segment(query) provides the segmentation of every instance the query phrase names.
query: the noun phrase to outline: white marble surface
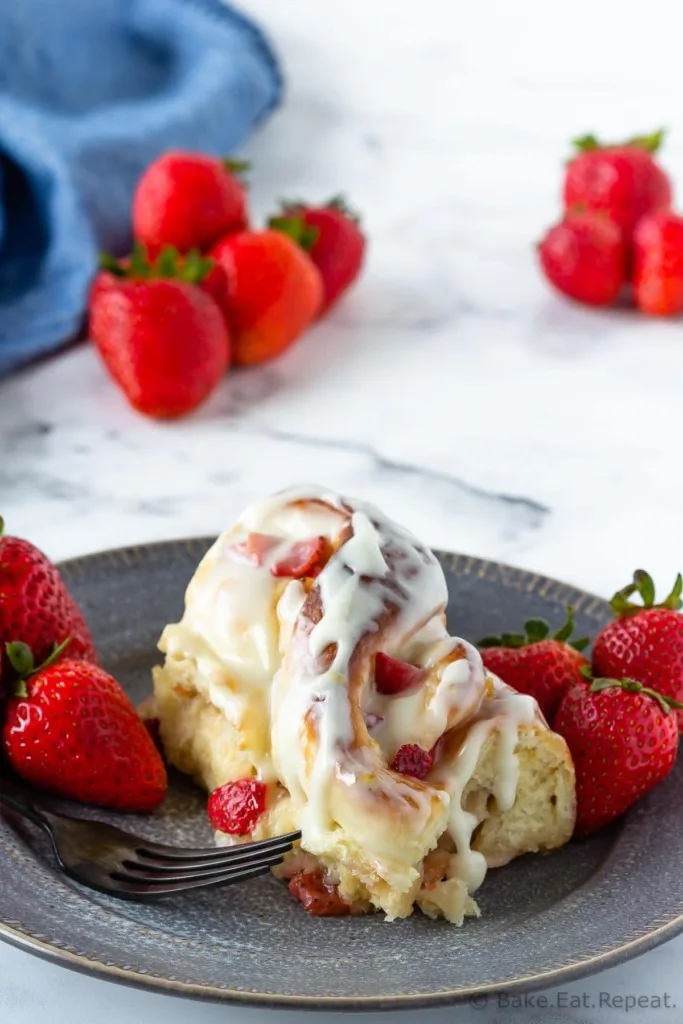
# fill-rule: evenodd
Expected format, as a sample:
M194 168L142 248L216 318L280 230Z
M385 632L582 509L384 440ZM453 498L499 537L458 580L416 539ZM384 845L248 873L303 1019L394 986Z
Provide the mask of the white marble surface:
M371 241L365 278L332 319L316 328L292 352L262 371L234 374L200 415L176 425L156 425L131 413L87 346L78 347L0 384L0 506L11 530L28 535L57 558L113 545L217 531L254 495L295 480L316 480L379 502L433 544L518 563L608 595L642 563L666 586L683 561L680 525L683 482L680 460L683 329L680 322L648 322L626 311L599 314L570 305L552 295L535 266L533 243L556 213L561 167L570 137L590 129L615 138L665 124L672 130L663 161L683 186L683 121L675 12L668 0L649 0L646 18L616 1L576 0L560 20L555 5L536 0L468 5L390 0L244 0L271 30L291 81L286 106L249 146L255 210L263 216L280 195L322 198L344 188L363 212ZM265 1019L265 1012L201 1006L101 985L0 947L0 1020L41 1024L96 1015L103 1023L131 1016L143 1023ZM599 1006L599 993L663 997L683 1005L683 982L677 970L683 941L675 941L635 962L567 990L586 994L586 1006L512 1010L492 1003L486 1010L434 1011L431 1020L607 1022L621 1019L624 1009ZM679 1022L681 1010L639 1006L627 1014L630 1021Z

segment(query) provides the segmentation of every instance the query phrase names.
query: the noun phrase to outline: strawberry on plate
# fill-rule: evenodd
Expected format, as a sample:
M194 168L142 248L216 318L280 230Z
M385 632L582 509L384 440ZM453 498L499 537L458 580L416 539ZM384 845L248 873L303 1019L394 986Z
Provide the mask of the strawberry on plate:
M627 250L621 229L601 212L567 212L561 221L550 228L537 247L540 263L547 279L557 291L577 301L594 306L608 306L616 301L627 278Z
M323 288L320 274L307 254L289 238L279 231L266 230L258 232L243 232L222 238L209 253L223 268L227 276L227 299L222 309L232 332L235 364L252 365L274 358L290 347L318 315L323 298Z
M678 573L672 592L661 603L655 603L655 588L651 576L643 570L636 570L632 582L614 595L611 605L615 618L600 631L595 640L592 651L592 668L597 675L620 678L627 676L675 701L683 701L683 615L680 610L683 606L683 577ZM678 712L675 718L683 729L683 716ZM631 600L637 593L641 603Z
M2 739L5 758L18 775L39 788L85 803L128 812L150 812L165 799L167 785L166 769L152 738L122 687L102 669L86 662L62 658L63 649L59 648L43 665L36 668L31 650L24 643L8 644L7 654L19 678L7 703Z
M633 283L636 305L643 312L652 316L671 316L683 311L683 217L670 212L659 212L643 218L637 225L634 234L634 258Z
M581 670L589 664L582 652L589 642L587 637L569 642L574 630L573 610L570 606L565 624L551 636L549 624L543 619L531 619L524 623L525 634L504 633L500 636L485 636L478 644L485 667L514 689L535 698L547 722L551 725L560 702L572 684L582 679Z
M30 647L38 661L43 662L52 653L55 640L60 644L70 637L69 653L71 658L97 663L98 657L93 639L82 612L68 590L57 568L44 554L28 541L4 534L4 522L0 516L0 674L6 686L13 674L6 653L5 644L21 640Z
M664 133L660 131L647 136L636 137L621 144L602 144L591 134L575 140L576 154L567 165L563 190L564 206L567 211L579 210L598 211L606 215L623 233L626 243L630 242L636 223L647 214L670 207L672 199L672 186L669 177L656 161L655 156L663 141Z
M242 162L185 151L171 151L162 155L149 166L140 179L133 198L133 234L155 255L165 246L173 246L183 252L196 248L205 249L226 234L243 230L247 227L248 219L246 192L238 174L248 166Z
M279 214L269 219L269 227L284 232L306 251L321 274L324 292L324 299L318 315L322 316L346 293L361 272L365 260L367 241L361 228L359 218L348 206L343 197L338 196L317 207L303 202L284 202Z
M181 259L173 248L165 249L151 264L143 248L138 245L125 265L109 257L103 257L103 269L93 283L89 304L90 334L110 374L135 409L148 416L161 419L186 415L202 404L217 387L230 365L231 353L229 332L219 307L225 282L221 270L210 260L195 252Z
M566 741L573 759L576 775L577 813L575 831L577 837L588 835L614 821L670 774L676 759L679 737L677 722L670 708L683 706L632 679L592 678L588 669L585 679L573 685L565 695L555 717L554 728Z

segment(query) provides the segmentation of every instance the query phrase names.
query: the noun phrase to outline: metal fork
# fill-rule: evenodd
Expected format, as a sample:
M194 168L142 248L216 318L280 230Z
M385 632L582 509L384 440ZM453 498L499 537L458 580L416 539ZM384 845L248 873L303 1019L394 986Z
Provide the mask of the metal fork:
M49 836L59 867L72 879L95 890L126 900L149 901L191 890L239 883L267 873L274 866L280 863L301 835L298 831L270 839L224 848L197 849L169 846L152 842L105 823L89 821L56 813L34 802L33 795L3 776L0 780L0 805L31 821Z

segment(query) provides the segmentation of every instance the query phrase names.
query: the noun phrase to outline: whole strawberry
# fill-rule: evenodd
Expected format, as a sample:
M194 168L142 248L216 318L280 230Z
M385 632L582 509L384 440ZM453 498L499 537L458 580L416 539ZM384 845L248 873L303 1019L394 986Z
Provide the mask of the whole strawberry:
M581 652L590 643L586 637L569 643L574 629L573 610L569 607L566 623L551 636L549 624L541 619L530 619L525 624L525 634L504 633L501 637L485 636L478 644L485 667L507 684L522 693L530 695L536 700L547 722L552 725L557 709L566 693L572 685L583 678L580 672L590 664Z
M683 217L670 212L660 212L643 218L636 226L633 245L634 255L633 284L636 304L641 311L652 316L670 316L683 311Z
M596 678L576 684L566 693L555 717L554 728L566 741L573 759L576 775L577 814L575 836L585 836L603 827L620 816L671 773L678 751L678 726L670 708L674 703L638 682L627 679Z
M235 364L252 365L274 358L291 346L318 315L323 297L322 281L319 272L305 252L300 247L279 231L267 230L259 232L244 232L227 236L211 249L211 255L223 269L227 277L227 296L223 311L232 333Z
M19 679L13 697L8 698L2 736L5 759L20 776L37 787L81 802L122 811L147 812L156 808L164 799L167 787L166 769L152 739L128 697L118 683L100 668L84 662L67 659L49 660L36 670L30 649L25 644L9 644L8 654Z
M563 193L565 210L571 211L577 208L606 214L622 231L626 242L630 242L635 225L644 215L670 207L672 199L672 187L669 177L656 161L654 155L660 148L665 133L660 131L647 136L637 137L620 144L602 144L591 134L575 140L576 154L567 165Z
M577 301L594 306L608 306L615 302L627 278L627 250L621 230L602 213L584 212L566 212L562 221L549 229L537 247L541 266L548 280L557 291Z
M361 229L358 216L349 209L343 197L339 196L318 207L300 202L283 204L281 213L268 221L270 228L282 231L305 249L321 274L323 285L324 297L319 316L329 311L358 277L364 263L366 251L366 238Z
M44 554L28 541L4 534L4 522L0 516L0 676L6 687L13 675L4 644L21 640L33 650L38 661L44 661L52 652L55 639L60 643L70 637L69 653L71 658L97 663L98 657L92 636L80 609L68 590L57 568Z
M150 165L140 179L133 198L133 233L155 256L164 246L170 245L185 253L193 248L206 249L224 235L245 229L248 222L246 191L237 174L247 166L239 162L186 151L172 151L161 156Z
M196 252L181 260L174 249L165 249L152 264L139 245L126 265L108 257L103 258L104 268L93 283L89 304L90 334L108 370L133 407L143 414L160 419L184 416L202 404L217 387L230 365L231 353L229 331L218 305L224 293L225 279L220 269Z
M620 678L628 676L675 701L683 701L683 615L680 611L682 606L683 578L679 573L671 592L663 602L656 604L654 583L648 573L638 569L634 574L632 583L616 593L610 604L616 618L601 630L594 642L592 653L592 667L596 675ZM683 715L677 712L676 719L683 729ZM634 602L629 599L637 593L643 603Z

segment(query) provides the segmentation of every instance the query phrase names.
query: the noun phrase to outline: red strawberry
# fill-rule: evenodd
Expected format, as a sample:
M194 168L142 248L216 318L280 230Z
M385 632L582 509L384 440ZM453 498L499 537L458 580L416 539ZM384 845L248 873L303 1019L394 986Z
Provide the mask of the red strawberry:
M344 902L339 895L337 888L334 884L326 882L321 871L299 871L294 874L290 880L288 888L290 893L300 901L306 911L313 916L345 916L352 913L352 906Z
M544 272L550 283L561 293L577 301L594 306L608 306L616 300L627 278L627 252L620 229L603 215L590 212L573 213L569 211L561 222L550 228L538 246L539 259Z
M271 574L276 577L291 577L295 579L317 576L322 570L329 559L332 552L332 546L327 538L320 536L296 542L287 554L271 566Z
M650 688L676 701L683 701L683 615L679 610L682 606L683 578L679 573L672 591L663 602L655 605L655 588L651 577L642 570L636 570L631 584L616 593L610 604L616 618L601 630L594 642L592 654L593 671L600 676L633 678ZM637 593L641 596L642 605L628 600ZM679 713L675 716L683 730L683 716Z
M581 669L588 666L588 662L581 652L590 641L585 638L568 643L573 631L573 609L569 607L566 623L549 638L549 624L542 619L530 619L525 624L525 635L504 633L502 637L488 636L479 641L483 661L486 668L516 690L534 697L548 723L552 725L555 714L562 699L573 683L582 679Z
M174 249L166 249L154 263L150 263L143 249L137 245L126 267L110 257L103 257L103 269L95 280L90 297L90 334L110 373L133 407L143 414L157 418L175 418L191 412L215 390L230 365L230 341L227 327L217 303L221 298L225 283L222 273L213 262L194 252L181 261Z
M433 753L415 744L404 744L398 748L391 765L392 770L398 773L421 780L427 776L433 765Z
M237 174L248 166L243 163L185 151L173 151L164 154L150 165L140 179L133 198L133 234L155 254L164 246L172 245L185 253L193 248L206 249L224 235L246 229L248 222L246 191Z
M98 658L93 639L80 609L68 591L56 567L44 554L26 540L4 535L4 523L0 516L0 670L6 685L13 674L6 655L5 643L22 641L32 649L40 663L51 654L55 638L60 643L70 637L69 657L97 664Z
M227 551L232 559L247 564L255 566L261 566L267 553L279 542L279 537L258 533L249 533L245 539L230 546Z
M261 232L244 232L223 238L210 252L227 273L227 300L222 309L233 334L235 362L240 365L252 365L274 358L291 346L316 317L321 307L323 290L320 274L305 252L279 231L266 230Z
M414 689L422 683L426 675L425 671L410 664L393 658L380 651L375 657L375 684L378 692L384 695L396 695Z
M305 249L320 272L323 281L324 299L319 315L326 313L350 287L360 274L365 259L366 239L360 227L359 218L348 208L343 197L335 197L321 206L313 206L300 202L283 204L280 215L269 219L269 227L282 231Z
M566 210L580 209L605 213L621 230L628 243L638 220L645 215L669 207L672 199L672 187L669 177L657 163L653 155L660 147L664 135L661 131L648 136L635 138L623 144L603 145L591 134L574 141L579 153L568 163L564 185L564 204Z
M643 218L636 227L634 235L634 262L633 283L636 304L641 311L652 316L669 316L683 311L683 218L670 212L661 212Z
M575 835L583 836L596 831L621 815L669 774L675 762L678 746L678 730L675 716L670 712L668 699L632 680L598 679L576 683L565 695L555 718L554 728L567 742L576 770L577 813Z
M265 809L267 790L264 783L254 778L245 778L227 783L212 792L209 798L207 809L210 824L215 829L233 835L246 835L252 832Z
M11 644L8 652L14 666L22 678L16 687L16 695L8 700L2 736L4 753L9 764L20 776L38 787L81 802L128 812L147 812L156 808L166 796L167 780L163 762L148 731L125 692L113 678L101 669L85 662L65 659L34 669L32 651L24 644Z

